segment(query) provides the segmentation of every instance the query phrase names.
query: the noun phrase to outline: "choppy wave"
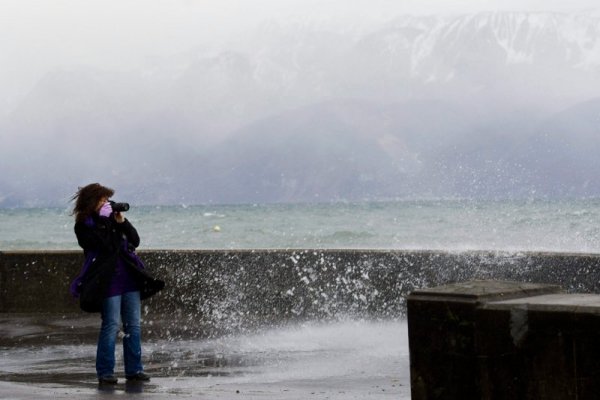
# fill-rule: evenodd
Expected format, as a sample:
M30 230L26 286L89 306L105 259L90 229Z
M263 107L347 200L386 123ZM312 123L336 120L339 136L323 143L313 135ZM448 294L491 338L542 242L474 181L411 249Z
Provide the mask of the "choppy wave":
M228 249L277 248L343 248L468 250L600 252L600 199L581 199L568 201L512 201L483 202L450 200L359 203L193 206L133 206L127 215L138 229L142 238L142 249ZM73 221L67 209L0 209L0 250L61 249L78 249L73 232Z

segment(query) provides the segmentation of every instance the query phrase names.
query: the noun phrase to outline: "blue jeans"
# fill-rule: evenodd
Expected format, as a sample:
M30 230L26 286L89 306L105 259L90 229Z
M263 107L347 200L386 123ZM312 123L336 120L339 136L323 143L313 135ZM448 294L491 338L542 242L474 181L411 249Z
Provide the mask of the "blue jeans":
M125 372L126 377L143 371L141 356L141 331L140 327L141 311L141 303L139 290L122 294L104 299L102 309L102 323L97 346L96 365L97 377L103 377L114 375L115 359L115 348L121 320L122 320L124 336L123 341L123 353Z

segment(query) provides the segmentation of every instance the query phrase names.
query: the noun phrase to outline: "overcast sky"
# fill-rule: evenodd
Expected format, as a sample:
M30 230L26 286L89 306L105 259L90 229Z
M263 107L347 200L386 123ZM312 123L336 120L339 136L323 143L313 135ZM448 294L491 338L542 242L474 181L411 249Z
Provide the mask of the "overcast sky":
M202 46L219 46L224 40L234 38L265 20L316 19L340 25L365 24L403 14L463 13L490 10L521 10L562 11L581 10L598 7L595 0L439 0L160 0L1 0L0 5L0 117L5 116L45 73L55 68L90 66L103 69L123 69L140 67L153 57L165 57Z

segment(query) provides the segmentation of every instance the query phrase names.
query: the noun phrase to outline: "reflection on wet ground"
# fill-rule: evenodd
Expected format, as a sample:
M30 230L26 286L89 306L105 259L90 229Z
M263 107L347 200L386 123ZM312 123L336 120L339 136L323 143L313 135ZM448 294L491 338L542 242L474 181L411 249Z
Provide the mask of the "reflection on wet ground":
M43 322L44 318L30 319L26 316L14 317L3 315L0 319L0 397L13 399L62 398L116 398L128 393L143 393L144 397L157 398L171 397L223 399L235 398L320 399L410 399L407 330L405 322L366 322L308 323L298 326L206 339L148 337L143 347L146 372L153 376L150 383L126 383L122 371L122 358L118 350L116 374L120 381L115 387L99 387L95 378L95 339L97 320L62 318L58 328L56 320Z

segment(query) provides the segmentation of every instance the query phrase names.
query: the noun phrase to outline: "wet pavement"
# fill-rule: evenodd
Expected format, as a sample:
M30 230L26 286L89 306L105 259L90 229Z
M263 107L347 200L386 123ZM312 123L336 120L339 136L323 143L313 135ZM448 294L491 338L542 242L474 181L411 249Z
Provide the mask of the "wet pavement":
M410 399L407 327L404 321L374 322L349 321L330 323L311 323L250 333L200 339L150 335L143 343L145 370L153 377L150 383L130 383L125 381L122 371L122 358L118 348L116 375L120 382L113 387L99 387L95 375L95 337L98 327L98 316L68 316L0 314L0 399L116 399L132 396L138 398L255 399Z

